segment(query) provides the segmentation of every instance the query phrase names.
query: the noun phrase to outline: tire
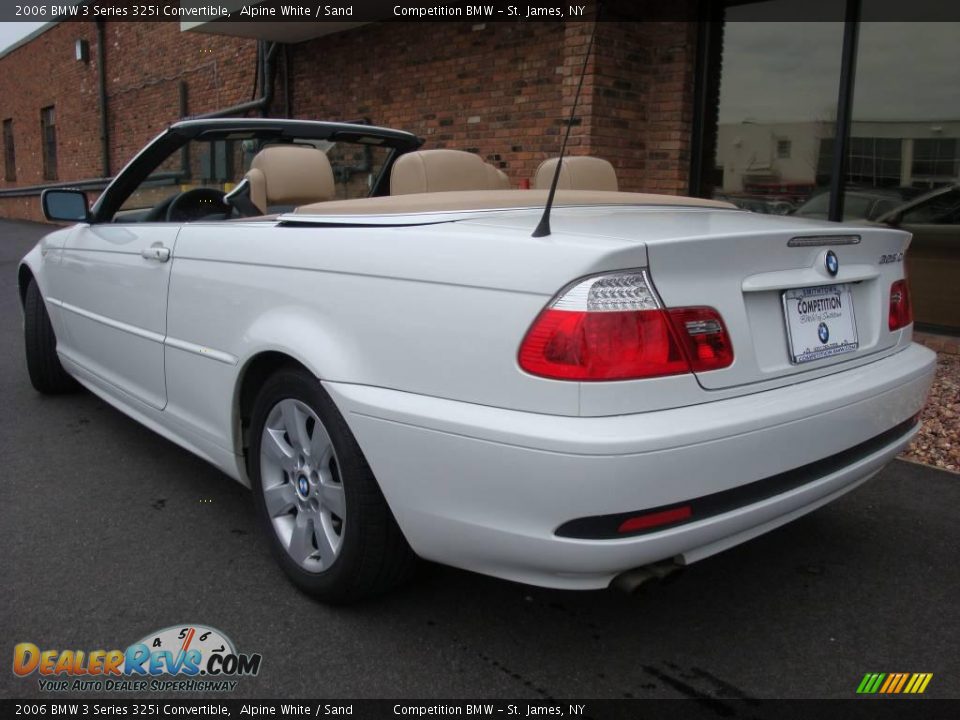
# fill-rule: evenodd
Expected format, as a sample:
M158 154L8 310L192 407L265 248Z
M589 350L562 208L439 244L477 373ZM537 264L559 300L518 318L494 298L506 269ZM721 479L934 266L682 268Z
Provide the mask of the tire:
M56 338L42 297L35 280L31 278L27 288L24 309L24 335L27 367L31 383L36 390L44 394L62 394L76 391L80 387L76 380L65 371L61 364L56 351Z
M359 601L385 592L410 578L416 566L416 557L403 536L356 441L337 408L315 377L303 369L290 368L278 371L266 381L255 402L251 420L248 465L258 520L268 536L272 553L290 579L304 591L328 603L339 604Z

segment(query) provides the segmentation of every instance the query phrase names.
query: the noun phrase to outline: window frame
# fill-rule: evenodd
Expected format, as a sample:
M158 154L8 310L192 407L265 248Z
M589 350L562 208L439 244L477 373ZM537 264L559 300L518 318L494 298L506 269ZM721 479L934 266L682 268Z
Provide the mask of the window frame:
M4 162L5 170L4 177L6 182L17 182L15 143L13 123L13 118L3 119Z
M55 105L44 106L40 111L41 119L41 146L43 179L54 181L58 180L58 153L56 131L56 114Z

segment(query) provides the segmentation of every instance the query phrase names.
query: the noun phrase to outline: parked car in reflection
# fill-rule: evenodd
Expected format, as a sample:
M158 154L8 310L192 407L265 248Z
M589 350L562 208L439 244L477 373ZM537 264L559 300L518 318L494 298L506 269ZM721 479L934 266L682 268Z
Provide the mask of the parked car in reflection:
M876 221L912 232L913 239L906 254L907 274L910 284L916 322L934 329L945 329L951 332L960 332L960 184L953 184L922 195L878 217Z
M894 210L919 192L906 188L891 189L872 188L868 189L850 189L845 192L843 220L874 220ZM793 214L810 219L827 220L830 200L830 190L825 190L813 196L797 208Z
M788 200L778 197L767 197L728 195L715 195L713 199L721 199L732 203L742 209L761 214L786 215L790 214L795 210L795 205Z

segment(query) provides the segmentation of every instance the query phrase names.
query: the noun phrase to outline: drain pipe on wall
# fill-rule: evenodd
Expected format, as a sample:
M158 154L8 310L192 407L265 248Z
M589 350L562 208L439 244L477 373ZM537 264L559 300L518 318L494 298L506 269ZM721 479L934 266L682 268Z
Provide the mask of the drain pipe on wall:
M273 98L274 90L274 59L281 44L276 42L270 43L261 40L258 54L259 60L257 68L258 78L262 78L262 93L260 97L255 99L215 111L191 116L195 119L216 118L242 114L256 110L260 112L261 116L265 117Z
M98 85L100 118L100 127L102 162L102 177L111 177L110 142L109 138L108 107L106 84L105 55L105 29L103 21L96 21L97 45Z

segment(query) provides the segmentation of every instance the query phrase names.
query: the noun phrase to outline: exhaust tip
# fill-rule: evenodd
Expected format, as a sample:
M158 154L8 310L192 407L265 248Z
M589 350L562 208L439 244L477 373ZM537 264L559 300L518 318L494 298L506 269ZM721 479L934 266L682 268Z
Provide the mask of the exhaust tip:
M651 582L658 581L665 584L674 580L678 577L683 567L673 560L669 560L627 570L614 577L609 586L612 589L631 595L636 595L645 587L649 586Z

